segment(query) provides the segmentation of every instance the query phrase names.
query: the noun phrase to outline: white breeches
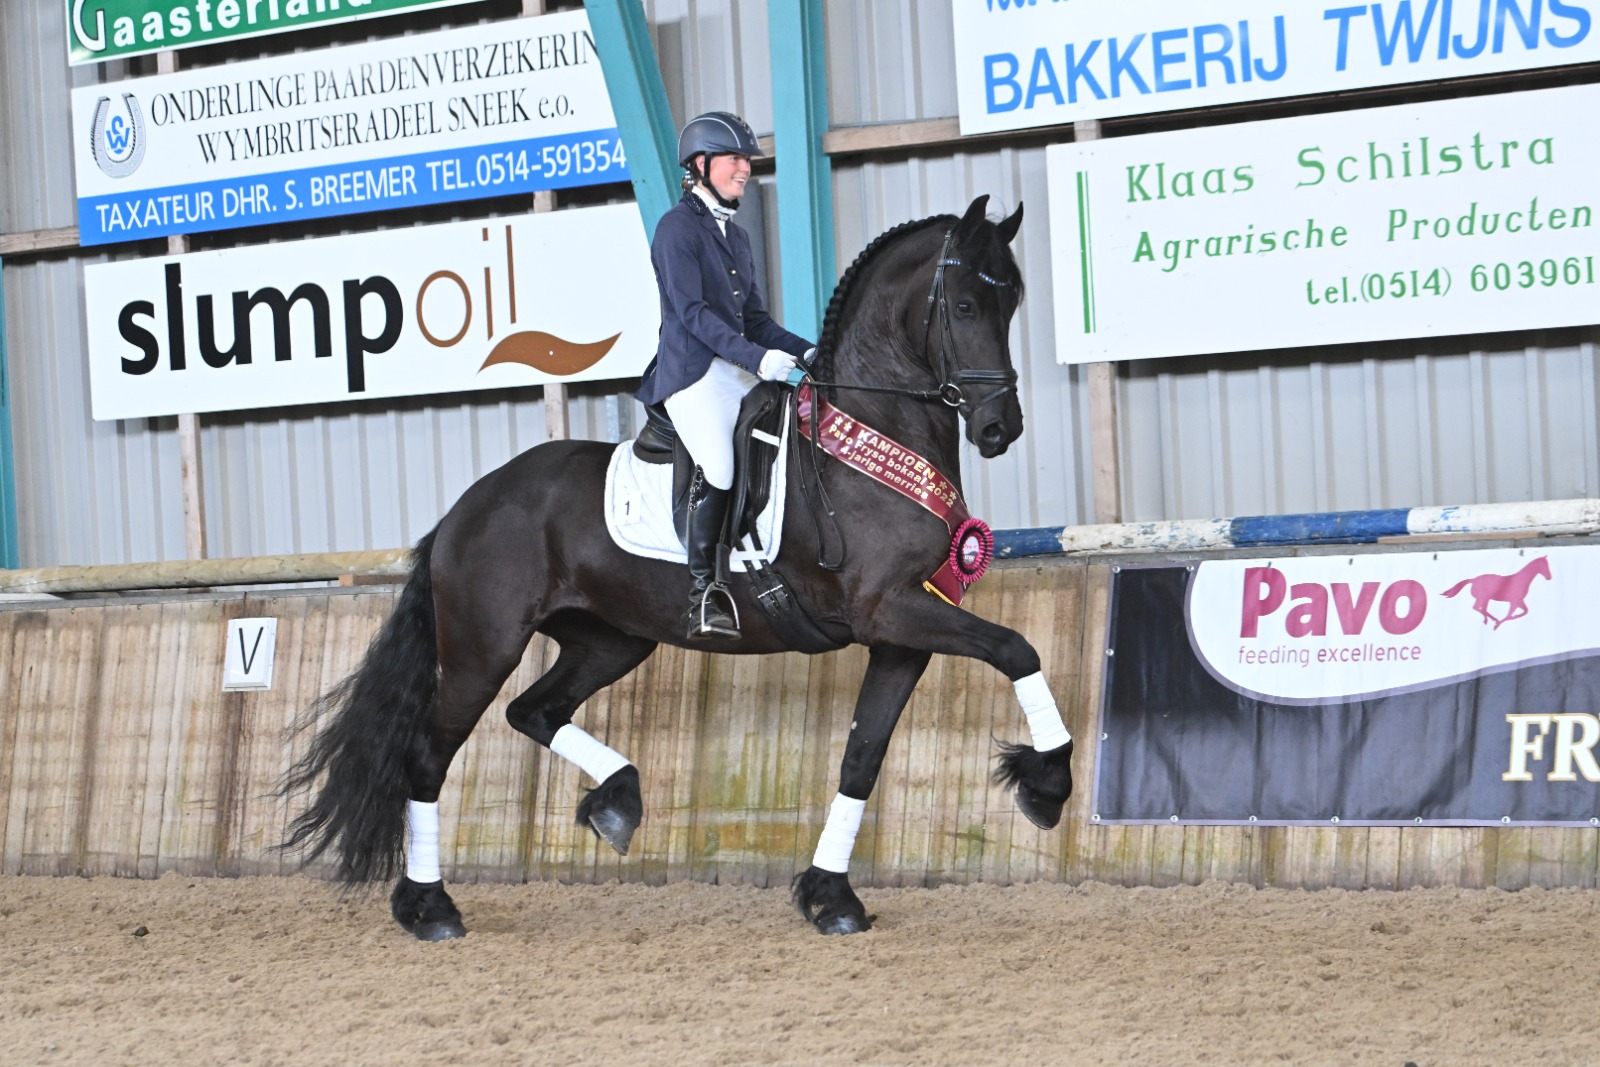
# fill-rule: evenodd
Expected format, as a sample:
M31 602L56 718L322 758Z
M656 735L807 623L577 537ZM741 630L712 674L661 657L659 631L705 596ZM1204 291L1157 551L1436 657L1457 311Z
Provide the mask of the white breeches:
M693 459L704 471L706 480L715 488L726 490L732 488L734 471L733 434L742 400L760 380L741 367L722 358L714 358L706 374L693 384L666 398L664 404L680 438Z

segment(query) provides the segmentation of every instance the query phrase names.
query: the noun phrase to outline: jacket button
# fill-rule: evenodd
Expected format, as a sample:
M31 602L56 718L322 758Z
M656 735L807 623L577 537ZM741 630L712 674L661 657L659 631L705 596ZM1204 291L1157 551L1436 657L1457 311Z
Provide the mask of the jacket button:
M733 295L737 297L737 296L741 295L740 291L738 290L734 290Z
M737 270L735 269L730 269L729 273L731 274L729 275L737 275Z

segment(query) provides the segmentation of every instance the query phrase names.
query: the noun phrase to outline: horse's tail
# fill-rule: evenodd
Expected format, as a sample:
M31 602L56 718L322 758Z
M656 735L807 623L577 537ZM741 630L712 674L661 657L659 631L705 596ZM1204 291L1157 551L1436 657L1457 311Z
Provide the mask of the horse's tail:
M1464 588L1470 585L1474 579L1469 578L1461 581L1442 594L1446 598L1454 597Z
M370 645L360 667L324 695L292 726L297 733L327 719L304 756L291 766L279 785L279 796L311 787L325 771L327 776L310 807L291 824L289 836L277 849L303 852L302 866L309 865L330 849L338 856L337 878L345 883L365 883L392 878L402 869L406 806L409 792L408 761L426 745L426 723L437 685L437 656L430 558L437 528L418 541L411 555L412 570L396 607Z

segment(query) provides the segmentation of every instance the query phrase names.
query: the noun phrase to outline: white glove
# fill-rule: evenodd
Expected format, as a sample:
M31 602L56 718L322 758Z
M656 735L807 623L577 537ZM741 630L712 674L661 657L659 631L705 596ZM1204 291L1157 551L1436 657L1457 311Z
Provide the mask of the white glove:
M779 350L769 350L762 359L759 368L759 375L762 379L770 381L781 381L786 379L796 366L796 361L795 357L786 352Z
M801 362L807 366L811 365L814 361L818 350L814 346L807 349L801 358Z

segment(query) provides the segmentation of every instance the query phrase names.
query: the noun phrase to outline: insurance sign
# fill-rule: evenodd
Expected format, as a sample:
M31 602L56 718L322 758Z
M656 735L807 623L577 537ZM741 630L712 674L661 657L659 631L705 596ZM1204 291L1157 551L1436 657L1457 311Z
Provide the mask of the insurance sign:
M585 12L579 10L82 88L72 93L80 240L83 245L209 231L625 180L628 168Z
M92 415L100 420L445 393L559 382L639 376L655 353L659 325L657 293L647 245L632 203L474 221L87 266L85 272Z
M322 25L467 3L475 0L62 0L66 12L70 64L77 65Z
M1187 109L1421 81L1447 79L1600 60L1598 0L1389 0L1383 3L1309 2L1305 0L1004 0L952 0L959 112L962 134L1010 130L1089 119Z
M1170 356L1600 323L1600 231L1596 227L1600 146L1593 135L1600 86L1591 85L1051 146L1047 153L1058 360L1066 363Z

